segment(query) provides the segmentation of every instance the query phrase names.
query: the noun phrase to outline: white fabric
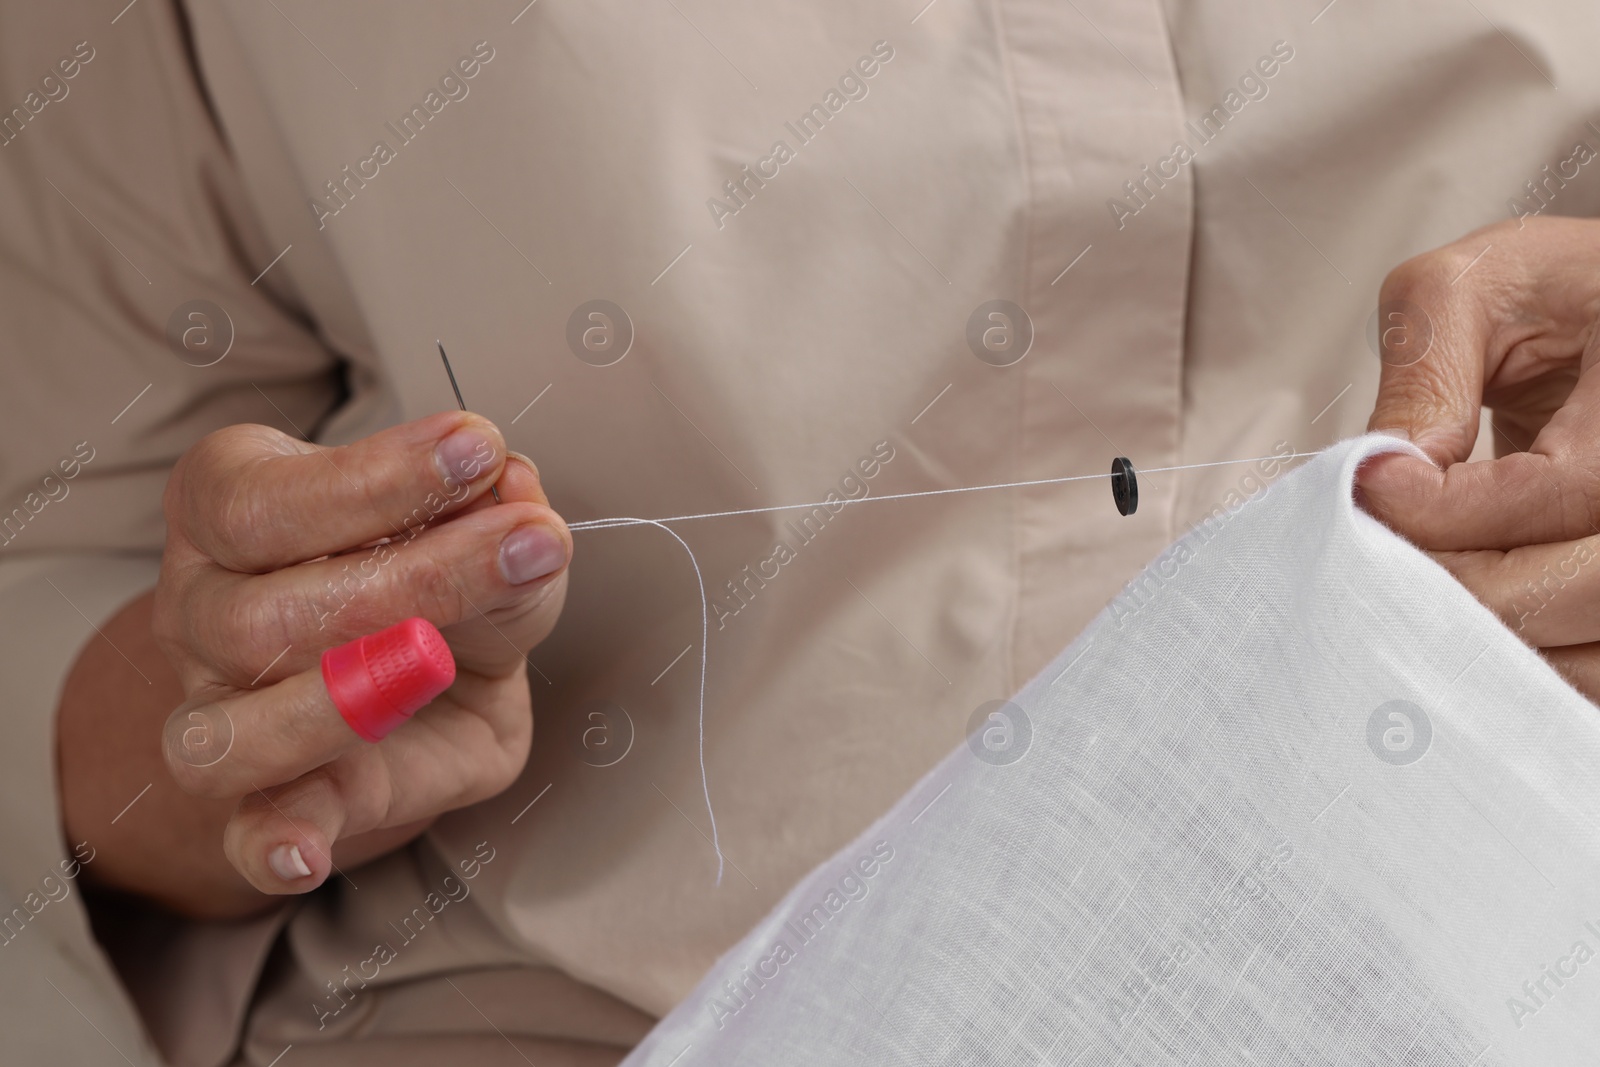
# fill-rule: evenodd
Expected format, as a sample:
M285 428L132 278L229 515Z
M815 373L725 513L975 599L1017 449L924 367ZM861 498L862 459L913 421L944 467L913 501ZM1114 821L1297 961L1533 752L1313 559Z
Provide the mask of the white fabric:
M1017 697L1010 737L999 720L949 757L858 840L808 876L629 1057L625 1065L1170 1065L1555 1065L1600 1063L1600 842L1600 738L1592 707L1432 561L1352 506L1349 487L1360 459L1403 442L1373 436L1338 444L1227 517L1190 531Z

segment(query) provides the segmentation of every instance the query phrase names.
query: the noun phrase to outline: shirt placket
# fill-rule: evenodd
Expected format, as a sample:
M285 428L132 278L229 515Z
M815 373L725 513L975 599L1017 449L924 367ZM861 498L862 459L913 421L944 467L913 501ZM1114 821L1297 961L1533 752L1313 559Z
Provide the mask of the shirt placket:
M1032 323L1033 347L1024 361L1018 480L1109 473L1115 456L1127 456L1136 469L1173 466L1178 455L1185 318L1194 204L1192 168L1173 156L1183 124L1182 96L1162 10L1154 0L996 0L1030 195L1023 253L1023 306ZM1140 480L1138 510L1129 518L1118 514L1107 478L1020 490L1015 500L1018 601L1012 644L1013 681L1020 682L1047 660L1172 536L1177 479L1157 474Z

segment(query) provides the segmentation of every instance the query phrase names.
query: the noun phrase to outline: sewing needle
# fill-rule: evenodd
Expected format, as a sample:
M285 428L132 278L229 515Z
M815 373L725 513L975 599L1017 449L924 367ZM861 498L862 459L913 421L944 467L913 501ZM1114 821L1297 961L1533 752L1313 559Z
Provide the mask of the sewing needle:
M436 344L448 376L451 385L461 411L468 411L452 368L442 344L442 340L436 339ZM496 487L491 485L491 492L497 504L501 501Z

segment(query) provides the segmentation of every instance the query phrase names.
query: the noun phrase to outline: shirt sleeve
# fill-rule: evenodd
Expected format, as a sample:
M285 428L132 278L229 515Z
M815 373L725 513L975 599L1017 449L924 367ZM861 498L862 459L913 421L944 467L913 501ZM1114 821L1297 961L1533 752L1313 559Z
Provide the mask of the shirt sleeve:
M0 363L0 758L0 904L0 1019L10 1062L97 1062L117 1059L108 1042L131 1063L160 1062L91 932L76 881L85 858L63 839L54 758L54 716L67 670L107 618L155 581L164 532L160 499L171 465L200 436L230 424L254 421L313 436L346 398L344 366L303 309L289 272L268 270L282 246L252 212L247 189L195 71L184 13L172 2L146 0L111 21L104 8L0 2L0 316L8 354Z

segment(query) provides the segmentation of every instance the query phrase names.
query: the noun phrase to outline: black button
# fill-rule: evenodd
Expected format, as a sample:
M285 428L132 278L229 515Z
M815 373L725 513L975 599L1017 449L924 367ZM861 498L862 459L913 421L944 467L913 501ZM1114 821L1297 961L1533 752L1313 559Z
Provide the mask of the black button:
M1114 500L1119 513L1124 516L1132 515L1136 511L1138 503L1138 489L1135 471L1130 460L1125 457L1118 457L1113 460L1111 472L1111 482Z

